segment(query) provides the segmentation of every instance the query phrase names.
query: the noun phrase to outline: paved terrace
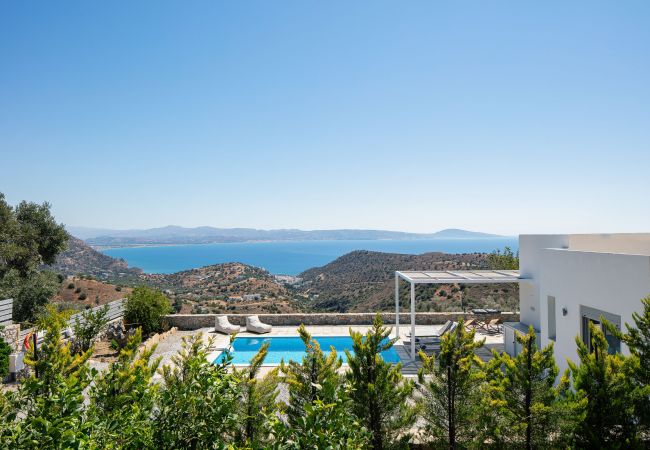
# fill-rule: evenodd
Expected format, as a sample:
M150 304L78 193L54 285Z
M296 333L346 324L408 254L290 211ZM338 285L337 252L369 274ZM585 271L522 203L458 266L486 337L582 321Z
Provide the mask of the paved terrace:
M190 336L199 332L203 333L204 339L213 338L213 351L209 356L210 361L216 359L223 349L227 347L229 342L229 336L213 332L215 328L207 327L194 330L180 330L168 336L159 342L153 357L162 356L162 364L170 364L172 356L181 349L182 338ZM314 325L305 327L314 336L349 336L349 329L365 333L371 325L354 325L350 326L334 325ZM404 345L408 331L405 327L400 327L400 338L395 345L395 347L403 365L403 375L408 376L415 376L420 365L419 360L412 362L407 349ZM477 340L485 338L486 342L485 347L476 352L484 361L491 358L491 348L503 352L503 334L488 334L478 329L476 335ZM261 336L266 337L275 336L298 336L297 326L274 326L272 332ZM417 325L416 330L417 335L431 334L438 331L442 325ZM242 332L238 335L244 337L260 336L249 332ZM264 366L262 374L270 370L273 366Z

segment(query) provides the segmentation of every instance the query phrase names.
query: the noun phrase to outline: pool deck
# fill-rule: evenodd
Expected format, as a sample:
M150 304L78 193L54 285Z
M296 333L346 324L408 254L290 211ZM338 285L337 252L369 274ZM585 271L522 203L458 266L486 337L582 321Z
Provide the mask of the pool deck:
M160 356L162 359L161 364L170 364L172 356L181 349L182 338L202 332L205 340L212 338L211 352L207 357L212 362L229 345L229 336L214 332L214 328L204 328L199 330L187 331L179 331L167 337L159 343L154 353L154 357ZM419 360L411 361L409 351L403 344L411 327L401 326L400 331L400 337L396 343L395 348L401 360L403 374L410 377L415 376L421 364ZM364 333L371 327L367 326L306 326L307 330L314 336L349 336L350 329ZM477 355L484 361L491 359L491 348L503 352L503 334L488 334L478 329L475 336L477 340L485 338L485 346L477 351ZM246 332L240 332L237 336L248 337L298 336L297 327L293 326L274 326L272 332L262 335ZM442 325L433 325L429 326L416 326L416 335L427 335L438 331ZM262 367L260 376L272 369L275 365ZM393 327L391 337L395 336Z

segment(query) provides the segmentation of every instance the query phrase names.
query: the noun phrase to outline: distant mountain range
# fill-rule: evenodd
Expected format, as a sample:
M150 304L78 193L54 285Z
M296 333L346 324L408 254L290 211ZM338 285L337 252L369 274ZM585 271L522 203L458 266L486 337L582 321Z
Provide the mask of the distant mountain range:
M371 240L386 239L401 240L434 239L438 238L451 239L484 238L502 237L497 235L458 229L447 229L432 233L414 233L378 230L350 229L326 230L309 230L287 229L264 230L249 228L218 228L206 226L191 228L175 226L147 229L117 230L69 226L67 229L72 235L85 241L89 244L97 247L120 246L187 244L220 243L227 242L280 241L305 240Z

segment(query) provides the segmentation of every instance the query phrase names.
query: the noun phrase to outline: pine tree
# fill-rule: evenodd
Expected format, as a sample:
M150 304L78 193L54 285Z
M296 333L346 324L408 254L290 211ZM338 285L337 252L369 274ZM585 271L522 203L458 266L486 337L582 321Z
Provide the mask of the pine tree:
M522 349L518 356L512 357L506 353L499 355L495 353L495 357L488 365L489 394L490 405L496 412L500 426L500 439L506 444L528 449L557 447L564 444L563 438L567 436L566 430L569 426L569 419L572 415L568 404L563 401L569 385L568 376L564 375L556 388L555 383L559 371L555 362L552 344L541 350L537 348L535 330L531 327L526 335L516 333L516 338Z
M413 425L416 413L409 403L413 388L413 383L402 378L401 364L393 365L383 360L380 353L392 347L396 339L388 339L392 329L383 326L381 318L377 313L372 327L365 335L351 330L354 354L346 350L349 369L346 376L353 390L350 395L355 413L371 434L371 441L373 450L381 450L385 448L404 447L409 440L408 428Z
M152 383L152 378L160 362L160 358L150 361L156 346L138 351L142 338L141 329L138 328L135 334L129 338L126 346L121 350L117 360L96 380L89 393L90 401L85 419L91 423L89 439L96 448L152 448L154 440L151 418L157 395L158 385Z
M83 392L89 385L96 374L96 370L91 370L87 362L93 350L76 355L72 354L69 343L62 342L61 331L66 325L69 314L57 312L55 306L48 306L45 314L37 320L37 330L44 332L43 342L35 349L33 345L25 357L25 361L33 370L32 375L21 384L19 391L19 402L17 406L23 417L18 430L16 448L29 442L37 442L40 448L76 448L85 438L88 430L83 421L84 401Z
M213 344L209 341L205 344L200 333L184 339L181 350L172 358L173 366L165 365L159 371L162 376L162 383L154 421L154 436L156 448L225 448L234 441L234 436L241 422L237 413L240 401L240 385L236 377L231 372L227 364L214 364L207 360L208 350Z
M310 405L316 400L321 400L328 403L336 400L342 382L342 378L338 371L342 363L335 350L332 348L329 355L325 356L318 343L310 334L302 324L297 330L305 346L305 355L301 362L289 361L286 365L283 361L280 367L280 372L284 374L282 381L287 384L289 391L289 400L286 412L290 424L297 420L302 420L306 404Z
M646 434L646 439L650 439L650 296L641 300L643 307L642 313L634 312L632 315L634 325L626 324L627 332L623 333L618 330L611 324L607 324L608 330L619 337L629 348L631 355L632 375L636 384L637 413L640 430Z
M569 361L574 390L573 400L582 406L584 417L576 429L575 436L577 446L585 448L633 448L639 445L637 427L638 423L635 417L635 391L633 381L630 376L632 360L619 354L608 355L608 345L604 335L600 328L590 322L591 352L578 336L576 340L580 365Z
M265 374L262 378L258 378L260 370L268 353L269 342L265 342L251 361L250 366L243 369L232 369L241 384L241 400L239 404L239 414L242 424L237 434L237 443L242 447L246 445L256 448L264 444L265 418L275 413L278 381L278 371L277 367Z
M417 388L421 395L418 401L425 424L424 434L439 448L444 444L449 450L465 446L479 439L480 391L483 376L480 360L473 351L483 345L484 341L475 341L475 330L467 331L461 321L453 331L444 335L441 339L439 355L429 357L421 351L422 367L419 372Z

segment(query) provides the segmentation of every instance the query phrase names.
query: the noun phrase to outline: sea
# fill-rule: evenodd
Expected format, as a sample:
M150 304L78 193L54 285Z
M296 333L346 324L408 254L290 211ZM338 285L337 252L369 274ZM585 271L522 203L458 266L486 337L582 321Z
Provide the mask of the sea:
M499 237L497 238L481 238L410 240L320 240L224 243L130 247L103 249L103 253L115 258L122 258L132 267L139 267L147 273L171 273L218 263L238 262L262 268L276 275L297 275L307 269L322 266L351 251L360 250L407 254L419 254L429 252L460 253L491 252L508 246L514 251L518 250L518 237Z

